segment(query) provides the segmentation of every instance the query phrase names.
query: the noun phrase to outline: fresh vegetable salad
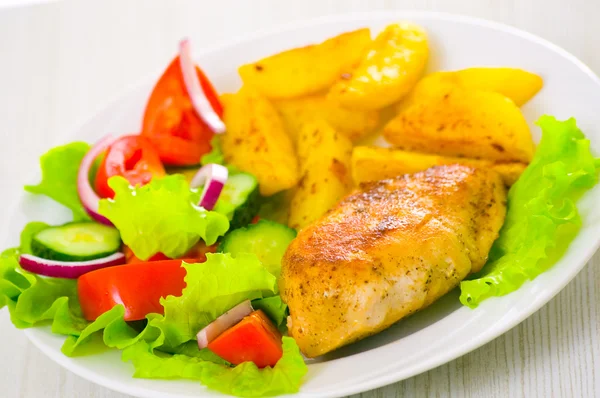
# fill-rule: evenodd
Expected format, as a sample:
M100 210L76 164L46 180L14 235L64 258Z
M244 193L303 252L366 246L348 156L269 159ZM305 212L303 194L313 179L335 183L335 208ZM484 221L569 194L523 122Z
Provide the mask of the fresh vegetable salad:
M489 261L482 270L440 290L448 291L460 283L462 303L472 308L488 297L508 294L552 265L575 236L581 223L575 201L596 182L600 162L591 155L588 141L572 119L562 122L546 115L537 122L544 134L537 150L519 107L542 89L541 77L515 68L474 68L450 72L436 72L421 79L428 57L428 39L423 29L411 23L391 24L373 40L368 28L346 33L317 45L290 50L239 68L244 85L238 93L219 96L206 75L193 63L187 39L154 87L147 103L139 133L107 136L92 145L79 141L53 148L41 157L41 183L24 188L34 194L45 195L72 210L72 219L59 226L33 220L23 228L19 246L4 251L0 258L0 307L8 307L13 324L20 329L49 323L53 333L67 336L61 351L68 356L85 355L87 345L100 344L122 351L122 359L134 365L134 377L195 380L212 389L238 396L267 396L297 392L308 369L294 336L287 336L296 309L282 300L295 292L285 290L286 265L305 256L301 247L290 253L289 244L330 213L345 195L355 192L353 217L367 212L362 203L386 198L360 194L375 182L410 174L438 166L453 164L494 170L490 176L504 184L495 191L506 199L496 204L500 230L489 234L496 242L481 255ZM410 214L401 223L388 219L371 223L380 231L397 232L397 225L410 225ZM336 231L340 219L326 224L339 234L356 234L358 243L371 220L349 231ZM394 149L368 146L369 138L381 132ZM370 284L364 279L333 281L341 289ZM348 267L357 255L327 259ZM301 281L299 297L309 296L310 281ZM303 349L303 353L331 351L333 345ZM383 329L370 319L366 336ZM361 289L358 301L377 300ZM295 323L297 334L312 332ZM327 235L316 245L327 249ZM339 294L326 290L311 297ZM361 327L358 314L352 328ZM348 298L359 293L344 290ZM357 339L340 340L339 346Z
M27 191L48 196L72 210L74 219L60 226L31 221L23 230L19 247L4 252L0 261L0 305L9 307L12 322L18 327L29 327L46 322L52 324L52 332L67 336L62 351L69 356L82 355L86 345L98 344L97 334L105 346L123 350L123 360L133 363L136 377L191 379L225 393L246 396L278 395L297 391L307 368L293 338L285 337L287 310L278 293L277 281L284 252L297 232L285 225L257 217L263 201L256 176L224 165L216 134L224 132L221 103L209 80L190 58L188 41L183 41L180 52L157 83L147 104L141 133L104 138L92 146L81 141L52 149L41 158L42 180L38 185L25 187Z

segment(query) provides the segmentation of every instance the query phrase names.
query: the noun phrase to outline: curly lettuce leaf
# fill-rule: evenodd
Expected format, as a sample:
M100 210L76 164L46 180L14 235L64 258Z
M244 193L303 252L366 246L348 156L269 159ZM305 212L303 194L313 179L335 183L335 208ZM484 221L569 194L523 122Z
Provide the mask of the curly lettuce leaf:
M52 327L52 333L68 336L62 349L66 355L71 356L75 354L75 350L80 346L86 346L94 332L106 328L107 332L104 337L105 345L109 347L117 347L131 345L138 341L133 338L139 334L130 328L123 319L123 306L116 307L99 318L96 322L90 323L84 319L77 295L77 280L72 279L48 278L25 271L20 266L17 259L19 254L31 254L31 240L36 233L50 227L47 223L39 222L29 222L21 233L21 242L19 247L4 252L0 258L0 309L7 305L12 323L18 328L28 328L49 322ZM129 343L125 342L127 338L131 339Z
M33 238L37 233L50 227L51 226L43 222L29 222L24 228L20 236L20 242L19 253L26 254L32 254L31 246L31 242Z
M254 363L247 362L233 368L217 364L197 358L183 355L158 356L146 342L142 341L125 349L121 358L125 361L131 361L135 368L134 378L169 379L182 378L199 381L209 388L231 395L247 397L257 397L296 393L307 371L307 367L294 340L288 337L283 337L283 356L273 368L258 369Z
M164 333L165 340L164 345L168 348L176 347L191 340L195 339L197 332L231 308L245 300L252 300L274 295L276 287L276 279L260 262L256 256L249 254L244 254L234 257L229 254L207 254L207 259L205 263L190 264L182 263L187 273L185 278L186 286L180 297L170 296L161 300L165 313L164 317L157 317L148 324L159 329Z
M488 262L481 272L474 276L474 280L462 281L460 301L473 309L488 297L505 295L516 290L526 281L534 278L552 266L562 255L581 227L581 221L576 203L581 195L597 183L600 159L595 159L590 150L590 143L578 128L574 119L559 121L550 116L544 116L536 123L541 127L543 134L534 158L523 174L510 190L508 196L506 220L498 238L492 248Z
M114 199L104 199L100 201L99 212L110 220L119 229L123 242L130 247L137 257L144 260L159 252L173 259L182 256L202 238L208 246L214 244L219 236L223 235L229 228L229 221L224 215L204 209L195 205L199 199L198 192L191 190L183 175L170 175L163 178L155 178L145 186L131 187L126 179L119 176L111 177L108 183L115 193Z
M114 307L100 316L94 321L81 330L74 333L64 333L69 335L66 340L61 349L66 356L74 356L80 347L91 341L91 339L95 333L102 331L103 342L108 347L124 348L137 342L143 335L143 334L129 326L123 319L125 311L123 305L119 305Z
M194 340L183 344L182 345L170 350L160 349L160 352L162 352L174 355L174 354L197 358L215 363L227 366L231 366L231 364L214 353L207 348L200 350L198 346L198 342Z
M0 308L7 306L10 314L11 321L18 328L28 328L44 322L51 322L53 333L66 334L81 329L86 323L81 316L81 311L77 297L77 284L76 280L42 277L26 271L21 268L18 262L18 255L22 253L31 254L30 248L32 237L38 232L50 226L41 222L31 222L25 226L21 234L20 247L5 251L0 257Z
M82 142L75 142L54 148L41 156L40 163L42 174L42 181L36 185L29 185L25 186L25 190L31 193L45 195L70 209L73 213L74 220L85 220L89 218L80 201L77 190L77 177L79 166L83 158L90 148L89 144Z

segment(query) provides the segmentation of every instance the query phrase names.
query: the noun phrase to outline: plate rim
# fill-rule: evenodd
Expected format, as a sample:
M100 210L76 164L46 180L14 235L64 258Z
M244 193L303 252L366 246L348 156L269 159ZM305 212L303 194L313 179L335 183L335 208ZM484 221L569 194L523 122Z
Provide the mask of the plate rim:
M332 14L301 20L260 29L224 40L219 41L196 52L194 59L200 59L205 55L228 47L284 32L320 25L366 19L378 20L393 16L401 19L420 18L466 24L508 33L546 48L569 61L585 74L600 88L600 78L588 65L568 51L556 44L535 34L507 24L482 18L446 12L419 10L397 10L362 11L339 14ZM553 290L542 292L534 305L530 306L526 312L521 313L500 326L489 329L463 344L449 349L442 354L424 362L419 368L407 376L397 376L397 372L391 371L372 379L350 386L342 388L325 396L332 397L339 397L371 390L409 378L435 368L479 348L505 333L528 318L546 304L563 289L588 263L600 246L600 238L595 245L590 245L581 257L586 259L579 266L570 268ZM84 366L74 363L74 359L61 355L57 355L55 351L41 341L36 334L42 332L38 327L24 330L25 334L32 343L54 362L77 375L93 383L114 391L140 397L147 397L151 398L164 396L162 392L119 382L100 382L98 378L110 381L97 373L89 370ZM67 137L76 137L78 131L99 114L103 113L128 94L141 87L153 78L162 74L162 68L147 74L127 85L102 105L95 108L91 113L75 122L72 128L66 129L64 134L57 134L55 143ZM21 193L7 209L14 210L23 199L24 193ZM6 242L9 231L5 228L3 237ZM301 395L309 396L313 394L300 392ZM204 395L202 390L198 390L198 396Z

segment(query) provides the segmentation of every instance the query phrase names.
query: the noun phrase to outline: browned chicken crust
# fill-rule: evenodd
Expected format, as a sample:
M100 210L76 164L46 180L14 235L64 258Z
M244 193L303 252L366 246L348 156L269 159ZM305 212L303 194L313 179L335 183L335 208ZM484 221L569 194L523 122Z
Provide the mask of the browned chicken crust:
M470 273L478 271L485 263L491 246L503 224L506 210L506 190L497 172L461 165L438 166L416 174L366 184L346 197L321 219L304 229L290 245L283 259L280 286L282 297L290 308L289 331L307 357L315 357L383 330L408 315L424 308L455 287Z

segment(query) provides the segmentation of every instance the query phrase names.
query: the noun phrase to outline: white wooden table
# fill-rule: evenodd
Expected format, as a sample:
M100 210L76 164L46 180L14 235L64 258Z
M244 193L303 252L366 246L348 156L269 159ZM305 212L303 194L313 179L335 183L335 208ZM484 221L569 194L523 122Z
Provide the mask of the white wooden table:
M83 121L121 92L141 78L162 68L175 50L176 42L191 31L205 32L195 43L196 48L267 27L322 15L374 9L424 9L460 13L492 19L525 29L557 43L576 55L596 71L600 73L600 52L597 45L600 34L600 2L596 0L437 0L378 0L332 1L328 0L268 1L197 0L192 2L170 1L112 1L97 2L62 2L0 10L0 182L0 213L4 220L15 191L21 189L24 178L36 168L38 156L58 140L59 136ZM422 375L363 395L367 397L381 396L486 397L600 397L600 357L593 355L600 351L600 255L596 255L584 271L545 307L522 324L476 351ZM79 378L52 362L28 342L22 332L12 328L5 310L0 313L0 397L125 397Z

